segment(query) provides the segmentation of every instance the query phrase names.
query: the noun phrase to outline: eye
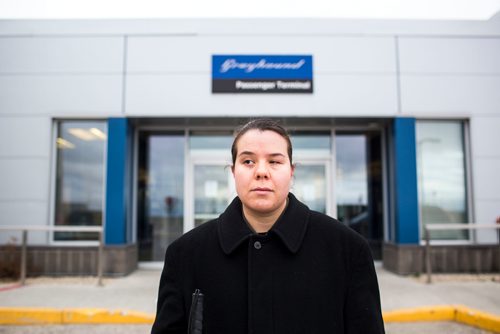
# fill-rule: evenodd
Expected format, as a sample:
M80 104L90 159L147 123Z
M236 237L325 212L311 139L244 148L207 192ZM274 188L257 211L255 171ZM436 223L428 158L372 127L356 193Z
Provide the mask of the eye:
M279 159L272 159L274 160L270 160L269 163L271 165L278 165L283 164L283 161Z
M241 162L245 165L249 165L253 164L253 161L249 159L246 159Z

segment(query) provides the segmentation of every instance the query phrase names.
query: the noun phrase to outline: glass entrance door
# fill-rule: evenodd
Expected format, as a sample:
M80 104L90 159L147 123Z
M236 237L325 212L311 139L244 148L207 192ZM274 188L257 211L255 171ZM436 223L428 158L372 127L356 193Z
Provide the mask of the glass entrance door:
M291 191L297 198L308 206L312 210L326 214L330 214L328 203L330 202L327 189L328 182L327 177L329 170L327 162L302 162L296 166L293 184Z
M182 132L163 133L144 131L139 132L138 145L139 150L138 159L137 188L137 238L139 254L139 261L163 261L167 246L182 235L184 222L184 166L185 156L184 152L185 136Z
M188 208L189 216L186 226L186 230L196 227L207 221L218 217L237 194L236 193L233 176L229 167L218 162L209 163L205 162L194 162L192 168L192 190L193 194L192 207ZM306 204L310 209L327 214L330 212L328 205L329 199L327 187L329 170L327 161L309 162L301 162L296 169L291 191L300 200Z
M365 237L370 245L375 259L380 259L383 234L383 198L381 136L379 131L367 131L355 133L337 133L335 139L336 165L336 175L335 192L337 207L337 218L344 223Z
M216 163L212 164L200 163L193 164L193 195L192 223L194 228L209 220L217 218L226 208L235 196L234 183L229 167Z
M236 195L233 177L230 170L231 158L228 148L232 142L232 134L220 130L215 133L204 131L145 131L139 131L138 140L136 230L140 261L162 261L168 245L184 233L199 225L220 215ZM334 131L296 132L292 139L294 150L294 159L297 163L291 190L298 198L312 209L335 217L367 238L372 247L375 258L380 258L381 243L383 236L383 216L382 139L380 131Z

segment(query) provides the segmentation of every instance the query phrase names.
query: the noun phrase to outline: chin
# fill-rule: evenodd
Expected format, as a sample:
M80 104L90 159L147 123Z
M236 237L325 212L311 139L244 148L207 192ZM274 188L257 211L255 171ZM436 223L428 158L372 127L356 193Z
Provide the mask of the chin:
M254 211L261 213L270 213L278 209L280 207L278 206L277 206L273 203L252 203L249 205L247 205L248 208Z

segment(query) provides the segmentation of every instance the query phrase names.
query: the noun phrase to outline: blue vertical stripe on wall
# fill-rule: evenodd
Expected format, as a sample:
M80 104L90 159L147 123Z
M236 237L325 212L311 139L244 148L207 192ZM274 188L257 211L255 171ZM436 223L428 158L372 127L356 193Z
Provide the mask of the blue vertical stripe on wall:
M415 128L416 122L414 118L395 118L393 125L394 155L395 173L395 201L396 235L396 243L401 244L415 244L419 243L419 217L418 200L417 177L416 145Z
M128 133L128 122L126 118L110 118L108 121L108 138L107 161L106 198L105 243L109 245L125 244L127 240L127 207L126 184L127 177L126 172L128 141L127 143Z

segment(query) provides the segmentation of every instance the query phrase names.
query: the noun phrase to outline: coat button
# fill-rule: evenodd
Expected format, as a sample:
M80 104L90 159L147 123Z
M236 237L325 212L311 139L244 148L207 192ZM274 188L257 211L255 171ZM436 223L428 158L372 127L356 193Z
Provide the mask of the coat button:
M259 241L256 241L254 244L254 248L258 250L259 249L261 249L262 245Z

